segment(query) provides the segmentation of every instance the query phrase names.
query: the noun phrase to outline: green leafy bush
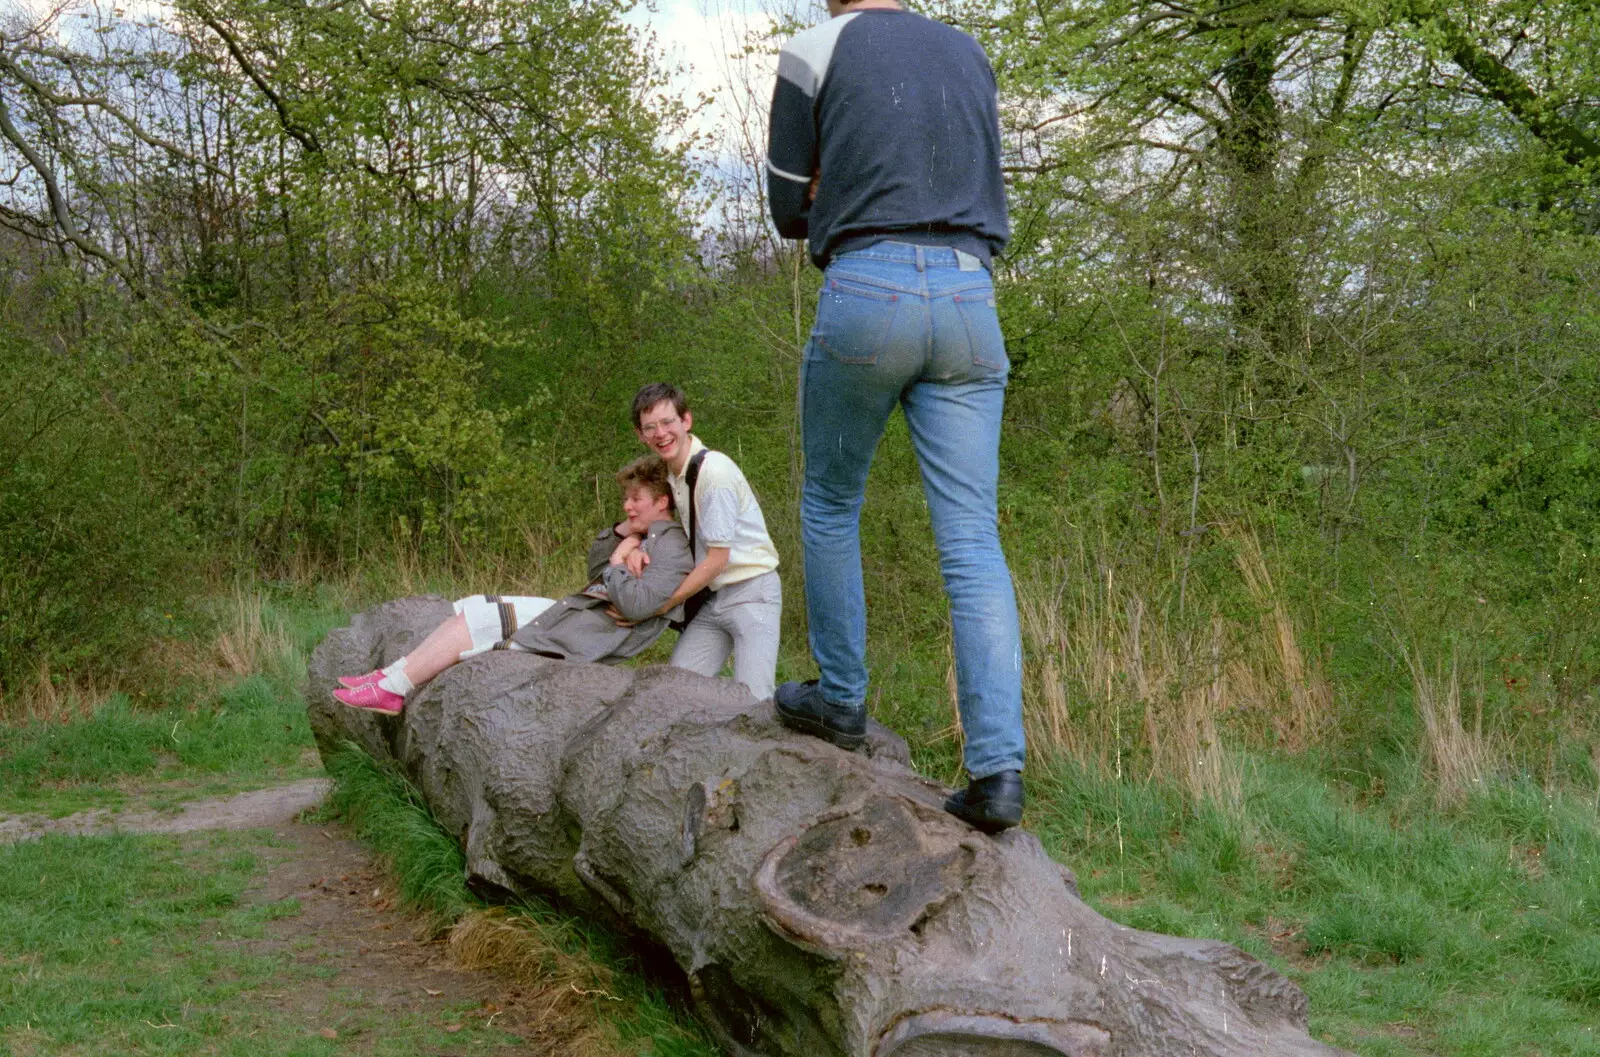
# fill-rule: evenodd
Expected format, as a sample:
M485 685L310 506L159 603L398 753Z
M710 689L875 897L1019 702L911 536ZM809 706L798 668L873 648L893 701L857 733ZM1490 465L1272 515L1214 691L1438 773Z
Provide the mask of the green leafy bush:
M197 542L187 522L168 504L140 445L130 443L129 409L118 403L115 378L121 366L102 357L80 358L0 329L0 614L0 693L33 682L44 672L72 669L105 672L121 667L195 581L191 559Z

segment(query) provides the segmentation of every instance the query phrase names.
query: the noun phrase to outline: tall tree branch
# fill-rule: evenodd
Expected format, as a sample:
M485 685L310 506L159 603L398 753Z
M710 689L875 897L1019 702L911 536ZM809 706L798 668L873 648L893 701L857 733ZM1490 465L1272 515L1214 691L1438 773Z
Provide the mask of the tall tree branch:
M0 68L42 100L56 107L74 106L99 109L113 118L130 134L147 145L188 161L195 161L206 168L210 166L202 159L193 158L182 147L150 132L103 94L87 94L67 95L59 94L31 74L8 54L0 51ZM50 57L57 57L61 53L53 53Z
M1318 182L1333 146L1332 140L1337 134L1345 116L1359 70L1372 36L1371 29L1355 23L1347 29L1341 47L1341 62L1340 79L1334 91L1327 115L1318 134L1299 164L1293 180L1296 200L1303 203L1309 200L1310 191Z
M1519 74L1477 43L1462 24L1454 19L1434 0L1410 0L1404 16L1419 28L1435 30L1439 33L1451 60L1479 85L1494 100L1503 106L1538 139L1554 150L1570 165L1577 167L1593 167L1600 178L1600 141L1577 125L1561 116L1549 100L1540 97Z
M220 19L199 4L193 7L196 17L222 40L229 53L273 108L284 131L302 145L307 151L320 154L323 149L319 138L313 130L303 127L293 116L282 97L246 54L236 35L223 25Z
M16 127L4 99L0 96L0 133L23 157L34 171L44 188L56 226L70 243L83 253L101 262L122 279L137 296L145 298L145 292L125 264L85 234L80 228L72 214L53 168Z

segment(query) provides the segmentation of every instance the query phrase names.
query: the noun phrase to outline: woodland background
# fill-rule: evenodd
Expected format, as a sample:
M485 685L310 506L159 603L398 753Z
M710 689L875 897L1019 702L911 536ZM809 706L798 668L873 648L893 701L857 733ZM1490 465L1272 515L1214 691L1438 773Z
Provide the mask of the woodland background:
M1122 843L1144 803L1151 856L1198 818L1219 833L1205 876L1240 871L1317 889L1267 817L1293 788L1458 842L1478 832L1535 882L1569 852L1570 904L1528 941L1534 999L1592 1026L1600 985L1593 874L1600 761L1600 9L1582 0L1045 1L1013 6L938 0L917 7L972 32L988 49L1000 80L1014 237L996 272L1013 369L1002 458L1001 529L1023 604L1032 771L1048 794L1032 824L1062 829L1068 861ZM202 663L193 643L220 629L260 630L264 613L336 588L349 607L413 589L561 592L578 584L585 534L613 508L613 469L637 452L626 403L641 382L674 379L689 391L702 437L737 457L759 494L786 564L785 677L806 677L794 385L820 276L767 226L760 179L768 82L691 100L619 0L179 0L152 16L81 4L8 10L0 38L0 718L26 725L150 701ZM921 766L950 782L958 775L947 615L914 459L898 419L883 444L864 516L876 715L911 738ZM1482 924L1456 896L1406 894L1345 876L1326 892L1368 891L1295 931L1300 949L1396 964L1461 955L1431 947L1443 904ZM738 46L762 55L823 11L797 6ZM1181 883L1148 927L1206 931Z

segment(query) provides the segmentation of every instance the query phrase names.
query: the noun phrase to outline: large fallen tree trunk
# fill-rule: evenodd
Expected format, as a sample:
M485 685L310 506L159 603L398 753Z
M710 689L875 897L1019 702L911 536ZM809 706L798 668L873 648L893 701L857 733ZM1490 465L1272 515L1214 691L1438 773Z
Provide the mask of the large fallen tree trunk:
M379 760L395 762L424 795L436 819L462 843L473 884L554 897L579 912L603 915L665 947L684 971L703 1020L732 1055L888 1057L1252 1057L1338 1054L1306 1034L1306 998L1290 981L1230 945L1138 932L1103 919L1078 898L1073 878L1025 831L988 838L940 810L945 790L910 771L903 741L877 727L865 752L848 753L778 726L769 702L756 702L740 685L659 666L630 669L565 663L512 652L492 652L456 666L413 696L400 718L352 710L331 701L335 678L399 657L451 611L443 599L424 597L379 605L328 636L310 662L309 717L324 755L352 740Z

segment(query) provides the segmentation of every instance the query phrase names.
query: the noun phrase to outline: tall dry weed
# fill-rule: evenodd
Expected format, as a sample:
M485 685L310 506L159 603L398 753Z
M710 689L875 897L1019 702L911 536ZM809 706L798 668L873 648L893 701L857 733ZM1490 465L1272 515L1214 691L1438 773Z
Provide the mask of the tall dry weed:
M115 692L112 687L104 684L92 674L73 674L64 678L53 671L46 660L36 666L33 679L0 695L0 722L63 722L89 714Z
M273 577L296 585L315 586L319 594L329 598L345 609L356 609L362 605L362 565L358 562L342 563L331 561L307 548L299 548L287 552L276 564L272 571ZM219 585L218 590L226 590Z
M383 595L398 597L414 595L425 591L428 571L419 539L404 519L396 519L391 524L390 537L386 544L370 548L361 554L359 562L369 586L374 587Z
M1144 601L1136 596L1131 600L1126 664L1140 704L1152 775L1178 786L1194 801L1206 801L1231 812L1243 809L1242 781L1237 765L1224 748L1217 724L1229 699L1228 673L1222 661L1227 644L1222 618L1214 615L1205 634L1176 634L1163 624L1147 622Z
M1436 803L1442 807L1457 807L1488 778L1497 755L1483 732L1483 693L1479 691L1470 730L1463 722L1459 657L1453 652L1448 661L1441 659L1429 666L1422 658L1420 649L1414 644L1402 647L1413 682L1415 705L1421 724L1420 747L1425 769L1433 785Z
M1600 741L1590 743L1590 764L1596 780L1596 791L1594 808L1595 814L1600 815Z
M965 734L959 707L959 689L955 666L953 637L947 635L945 641L945 693L950 723L931 735L930 741L934 743L949 741L954 743L954 757L959 760L964 756ZM950 785L960 784L962 772L959 768L947 779Z
M292 662L295 650L287 632L281 623L266 616L266 601L259 591L241 585L234 588L223 627L214 644L214 652L224 672L238 677L281 667Z
M1225 661L1228 650L1226 627L1220 615L1212 615L1208 637L1202 640L1202 654L1190 658L1185 667L1190 676L1181 683L1174 699L1169 698L1172 713L1167 720L1169 755L1157 765L1163 773L1178 773L1180 784L1196 797L1233 810L1243 809L1242 777L1234 761L1224 750L1217 723L1228 707L1228 695L1232 685Z
M1205 624L1179 623L1149 601L1162 595L1160 582L1135 582L1104 556L1111 549L1105 542L1093 555L1081 541L1075 552L1019 581L1018 598L1027 665L1024 718L1031 750L1044 758L1063 754L1083 765L1119 775L1137 763L1196 798L1234 806L1242 799L1240 776L1224 746L1224 735L1259 739L1289 751L1304 751L1333 727L1333 692L1312 655L1307 655L1289 606L1271 575L1269 561L1254 530L1225 525L1222 532L1236 546L1236 562L1243 589L1260 617L1239 624L1225 619L1215 610Z
M1117 691L1122 666L1116 640L1106 637L1115 630L1114 623L1101 619L1107 597L1114 593L1114 572L1107 570L1104 588L1097 579L1085 584L1079 576L1084 570L1082 560L1075 568L1062 564L1040 571L1018 586L1019 613L1028 668L1024 684L1024 725L1031 750L1048 755L1067 755L1083 765L1115 770L1120 740Z
M350 594L367 600L392 598L427 593L440 593L457 596L480 593L558 596L582 588L585 576L584 556L591 536L581 532L563 537L539 527L523 525L516 528L525 546L504 549L477 545L453 533L446 538L446 558L428 556L401 523L397 525L387 550L369 552L359 573L360 588Z
M1254 649L1245 649L1234 661L1233 684L1243 700L1257 706L1272 725L1277 745L1291 752L1300 752L1319 741L1333 724L1333 695L1331 685L1316 666L1308 662L1299 644L1299 635L1285 603L1272 578L1258 535L1252 528L1224 522L1222 533L1236 548L1235 563L1251 599L1259 613L1259 636Z
M1218 725L1229 699L1225 624L1216 618L1199 639L1153 617L1143 593L1120 585L1111 568L1073 586L1070 569L1058 567L1052 575L1035 576L1019 588L1019 606L1029 662L1024 715L1032 753L1046 757L1065 753L1083 766L1122 776L1139 760L1149 777L1174 784L1195 801L1209 801L1230 812L1242 806L1242 782L1235 763L1224 747Z

